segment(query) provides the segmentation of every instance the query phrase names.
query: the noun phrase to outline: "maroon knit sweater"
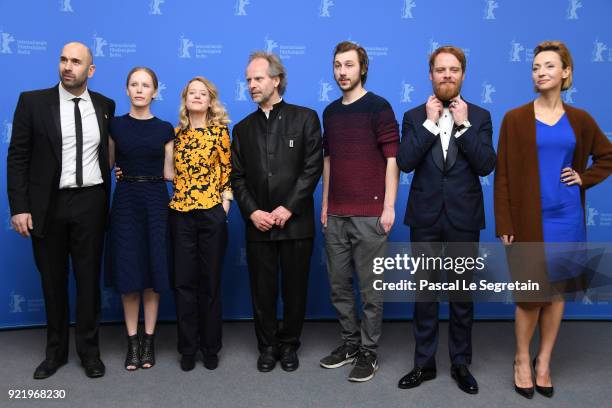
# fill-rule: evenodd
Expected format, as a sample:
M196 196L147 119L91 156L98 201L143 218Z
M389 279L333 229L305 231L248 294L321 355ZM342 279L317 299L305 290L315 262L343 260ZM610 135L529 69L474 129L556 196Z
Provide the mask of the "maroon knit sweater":
M367 92L363 97L348 105L342 105L342 97L328 105L323 114L324 133L323 138L324 155L330 157L330 173L328 207L328 215L353 216L380 216L383 210L385 190L386 158L395 157L399 147L399 127L391 106L385 99L371 92Z

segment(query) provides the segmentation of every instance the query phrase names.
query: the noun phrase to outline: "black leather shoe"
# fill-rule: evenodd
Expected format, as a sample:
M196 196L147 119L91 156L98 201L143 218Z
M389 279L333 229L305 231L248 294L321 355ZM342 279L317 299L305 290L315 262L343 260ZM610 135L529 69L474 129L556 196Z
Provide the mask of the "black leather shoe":
M183 371L190 371L194 369L195 365L195 355L191 354L183 354L181 358L180 365L180 366Z
M217 368L218 367L219 359L217 354L205 354L203 358L203 363L205 368L209 370L213 370Z
M547 387L549 386L539 386L536 380L535 385L535 390L540 394L548 398L552 398L554 394L554 388L553 386ZM533 366L534 372L536 369L536 358L534 358L533 361Z
M401 378L397 386L402 389L407 389L414 388L420 385L424 381L432 380L436 378L436 368L425 368L417 366L413 368L413 370Z
M65 365L67 361L56 362L56 361L46 359L42 362L39 365L35 370L33 377L35 379L45 379L53 375L61 366Z
M528 399L532 399L534 395L534 387L519 387L515 382L514 385L515 392L524 397ZM513 372L514 370L514 366L517 364L513 363Z
M281 349L280 356L280 360L281 368L285 371L289 372L294 371L299 367L299 360L294 346L288 345L284 345Z
M459 388L463 391L469 394L477 394L479 389L477 382L468 369L466 365L461 364L457 365L451 365L451 376L456 382Z
M276 362L278 358L278 352L273 349L268 349L261 353L257 361L257 369L261 372L268 372L274 369Z
M105 366L99 358L94 358L96 359L86 360L82 361L82 366L84 367L85 373L89 378L98 378L104 376L105 372Z

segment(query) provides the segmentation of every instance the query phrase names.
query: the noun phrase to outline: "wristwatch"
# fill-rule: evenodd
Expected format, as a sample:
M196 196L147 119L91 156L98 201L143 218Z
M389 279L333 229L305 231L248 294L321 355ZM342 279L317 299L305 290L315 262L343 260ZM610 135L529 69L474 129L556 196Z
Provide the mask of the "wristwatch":
M472 125L471 124L468 120L466 120L460 124L455 126L455 130L458 131L460 131L468 128Z

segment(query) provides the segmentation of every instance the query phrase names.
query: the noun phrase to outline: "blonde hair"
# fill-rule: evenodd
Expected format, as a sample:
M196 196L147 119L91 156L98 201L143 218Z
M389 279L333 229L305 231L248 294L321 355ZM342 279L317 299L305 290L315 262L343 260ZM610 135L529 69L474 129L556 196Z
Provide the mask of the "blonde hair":
M563 69L569 69L569 73L568 77L562 80L561 90L564 91L572 87L573 79L573 74L574 66L570 51L564 43L560 41L544 41L537 45L534 50L534 58L540 53L546 51L552 51L559 55ZM534 87L535 92L539 92L538 88Z
M196 76L189 81L181 92L181 104L179 110L179 122L178 126L182 130L190 128L189 117L189 113L186 107L186 98L190 84L196 81L203 83L207 89L210 97L210 105L207 112L207 124L220 126L229 124L231 122L225 108L218 98L218 92L214 84L202 76Z

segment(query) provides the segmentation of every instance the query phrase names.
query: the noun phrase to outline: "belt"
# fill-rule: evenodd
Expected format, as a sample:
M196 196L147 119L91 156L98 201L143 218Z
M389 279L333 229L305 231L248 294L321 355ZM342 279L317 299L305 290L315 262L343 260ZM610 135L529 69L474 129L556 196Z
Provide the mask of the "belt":
M123 175L119 180L119 181L126 182L161 182L165 179L161 176L129 176Z

